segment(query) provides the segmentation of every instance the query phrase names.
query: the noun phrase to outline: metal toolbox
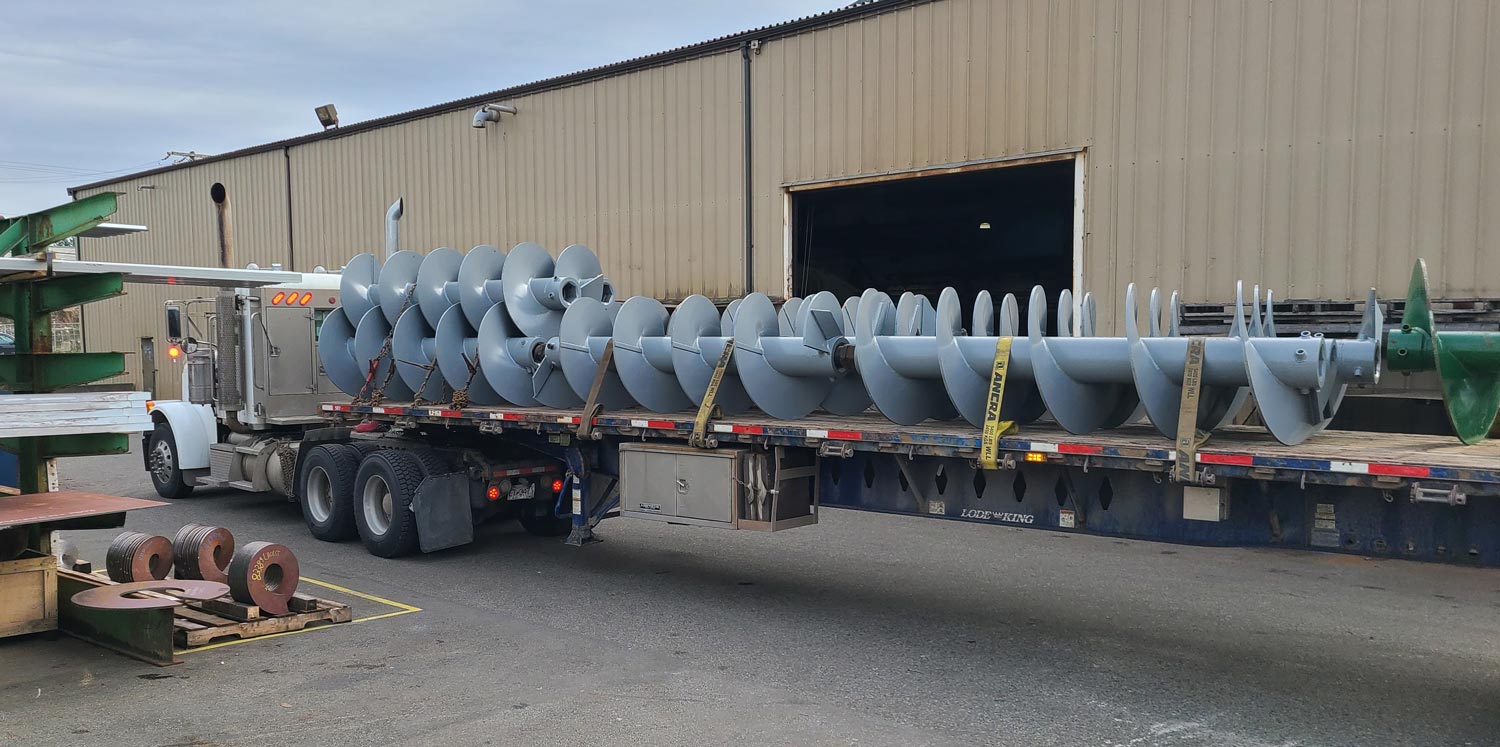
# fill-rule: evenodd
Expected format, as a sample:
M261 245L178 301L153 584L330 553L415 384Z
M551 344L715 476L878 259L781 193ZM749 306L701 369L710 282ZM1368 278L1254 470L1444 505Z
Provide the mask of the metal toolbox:
M685 524L762 531L776 531L817 522L817 456L807 450L734 448L700 449L682 445L654 443L627 443L620 446L621 515L629 517Z

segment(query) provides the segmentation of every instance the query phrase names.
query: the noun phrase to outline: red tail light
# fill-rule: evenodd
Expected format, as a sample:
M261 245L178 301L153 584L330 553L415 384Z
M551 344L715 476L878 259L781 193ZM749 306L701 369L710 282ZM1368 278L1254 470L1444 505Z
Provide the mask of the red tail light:
M563 488L563 481L560 479L555 479L552 483L552 492L557 493L561 492Z

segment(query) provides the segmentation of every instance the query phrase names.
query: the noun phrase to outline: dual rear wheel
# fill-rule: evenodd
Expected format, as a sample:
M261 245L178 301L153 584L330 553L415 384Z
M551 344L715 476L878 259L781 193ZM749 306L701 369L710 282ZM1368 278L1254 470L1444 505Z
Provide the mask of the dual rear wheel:
M314 537L327 541L344 541L358 536L371 554L383 557L399 557L419 550L418 532L412 502L425 477L452 472L452 466L437 452L379 448L369 443L354 444L324 444L313 447L303 460L299 499L305 521ZM549 511L532 510L518 518L527 532L539 536L560 536L568 532L572 522L552 516Z

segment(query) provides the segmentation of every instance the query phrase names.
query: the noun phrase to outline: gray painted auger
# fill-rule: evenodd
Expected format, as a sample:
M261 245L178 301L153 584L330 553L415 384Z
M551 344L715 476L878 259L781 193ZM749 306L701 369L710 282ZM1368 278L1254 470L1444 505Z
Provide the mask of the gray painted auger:
M1007 345L1009 365L998 419L1027 424L1048 416L1073 434L1112 428L1146 417L1165 437L1179 437L1189 358L1201 343L1194 430L1205 433L1228 424L1252 394L1270 434L1286 444L1297 444L1328 426L1350 384L1376 384L1380 363L1381 312L1371 293L1358 339L1332 341L1313 334L1276 338L1272 294L1254 290L1247 321L1243 289L1237 286L1235 313L1226 336L1195 340L1181 335L1177 294L1166 303L1152 290L1143 335L1134 284L1124 294L1124 336L1097 337L1095 303L1088 294L1075 306L1071 291L1059 293L1055 335L1045 334L1049 308L1043 288L1032 288L1023 335L1015 296L1006 294L997 308L988 293L979 294L966 330L957 291L945 288L935 309L926 297L907 293L897 301L873 289L842 304L830 292L786 300L779 309L764 294L750 294L721 313L705 296L690 296L671 313L657 300L638 296L618 304L592 250L571 245L554 261L539 245L522 243L508 252L482 245L465 254L442 247L425 256L397 251L382 265L370 254L354 258L341 279L342 305L325 320L318 351L333 383L358 397L380 387L387 398L440 401L462 390L472 403L568 408L580 406L591 394L607 349L613 348L614 366L605 367L596 401L608 410L639 406L658 412L678 412L702 405L716 367L729 346L734 347L714 402L725 415L741 413L753 404L772 417L795 420L820 409L836 415L856 415L875 405L884 416L901 425L960 417L982 427L997 355Z
M731 345L735 319L742 301L738 299L730 302L722 315L709 298L695 294L683 300L672 313L668 325L668 335L671 341L673 371L680 385L694 406L702 406L714 372L727 346ZM753 403L739 376L736 360L731 354L714 401L724 415L736 415L749 410Z
M1179 308L1174 294L1165 326L1161 322L1160 296L1154 290L1150 299L1148 336L1142 337L1138 326L1136 292L1133 285L1126 290L1126 337L1094 337L1092 300L1084 298L1081 336L1044 336L1041 324L1048 310L1042 289L1034 288L1030 298L1027 337L1013 340L1010 370L1001 417L1023 423L1041 414L1028 395L1012 399L1016 384L1030 381L1053 419L1067 431L1081 434L1138 420L1142 410L1162 435L1176 437L1189 342L1178 330ZM1207 432L1227 424L1240 409L1248 394L1254 393L1267 429L1282 443L1297 444L1326 427L1350 383L1374 383L1378 378L1380 311L1372 295L1366 310L1364 329L1356 340L1329 340L1307 333L1295 338L1276 338L1271 296L1267 295L1264 320L1252 306L1252 324L1247 327L1242 291L1237 291L1236 314L1228 337L1206 337L1196 429ZM940 311L941 359L950 396L968 419L981 418L997 337L963 336L956 333L956 295ZM1001 311L1000 334L1015 329L1013 305L1008 298ZM1060 296L1059 330L1071 324L1071 293ZM974 327L983 327L978 313ZM981 296L979 312L987 305Z
M578 300L607 301L614 297L614 286L602 274L597 257L584 245L570 245L555 261L536 244L520 244L508 253L484 244L466 253L442 247L424 256L410 251L395 252L382 264L371 254L358 255L345 267L341 280L341 306L328 316L319 339L319 356L333 384L352 396L368 396L372 387L383 387L387 399L410 399L420 390L421 398L439 402L462 390L470 403L483 405L509 403L524 406L572 407L582 403L565 379L558 336L565 310Z
M733 340L738 377L752 401L767 414L780 419L801 419L820 407L833 414L846 415L861 413L869 407L870 397L854 372L853 351L848 341L849 313L830 292L820 292L806 299L788 299L779 313L765 294L753 293L743 299L735 315Z

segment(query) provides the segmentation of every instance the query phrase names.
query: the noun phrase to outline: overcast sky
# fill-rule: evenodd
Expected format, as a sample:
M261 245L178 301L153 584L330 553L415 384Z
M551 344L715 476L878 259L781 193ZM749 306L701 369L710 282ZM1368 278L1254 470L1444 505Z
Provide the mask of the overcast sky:
M14 31L0 47L0 86L5 114L0 120L0 214L15 215L67 201L65 188L163 164L166 150L217 153L319 130L313 107L334 102L345 124L532 81L840 7L849 0L643 0L635 3L603 0L421 0L399 4L369 0L257 0L253 2L127 2L118 0L22 1L4 11L5 26Z

